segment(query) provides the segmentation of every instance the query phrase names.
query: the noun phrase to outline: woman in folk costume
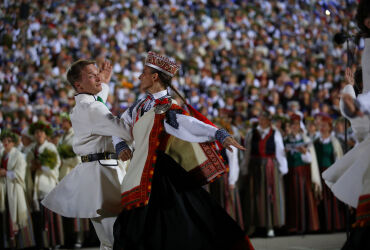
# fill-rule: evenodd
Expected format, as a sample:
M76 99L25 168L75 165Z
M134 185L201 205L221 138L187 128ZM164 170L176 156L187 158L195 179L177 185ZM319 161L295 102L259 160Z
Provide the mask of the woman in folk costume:
M369 153L370 143L370 135L368 135L364 140L342 158L349 158L353 160L353 162L346 161L347 167L343 165L336 165L336 171L325 173L324 178L327 178L327 183L336 185L336 192L335 194L346 202L351 202L353 207L356 207L356 221L353 225L349 238L342 249L348 250L357 249L370 249L370 183L370 160ZM343 94L344 105L344 109L346 116L352 118L369 116L370 112L370 91L354 99L348 94ZM370 16L369 18L369 30L370 28ZM348 192L345 188L349 188ZM354 197L350 197L351 193ZM334 180L337 182L330 182ZM343 182L344 180L348 182Z
M0 249L11 248L18 248L16 249L31 247L35 245L35 241L33 231L31 218L26 197L25 190L26 161L23 155L15 146L18 141L17 135L4 129L1 134L0 138L3 144L4 148L0 154L1 165L0 166Z
M142 249L162 250L174 249L253 249L243 231L237 224L210 195L200 186L207 183L225 172L225 168L211 141L218 140L228 149L232 146L243 149L226 131L205 123L187 114L168 94L166 88L171 86L171 80L180 67L174 62L165 57L149 52L146 60L144 69L139 78L141 82L141 88L147 92L146 98L138 101L122 115L121 119L131 126L132 139L135 143L135 150L122 185L122 204L123 208L114 225L114 249L123 249L127 250ZM116 141L116 149L120 152L122 142ZM203 117L204 122L209 122ZM192 110L200 118L199 114Z
M72 145L73 144L74 132L69 115L67 113L63 113L60 115L61 119L61 126L64 132L62 136L59 141L58 147L58 151L61 159L61 166L59 172L59 182L73 169L81 162L80 158L74 153ZM89 219L83 219L62 217L63 221L63 225L65 237L65 247L75 247L77 248L82 246L83 240L84 237L89 230Z
M241 228L244 228L239 192L238 188L236 184L238 180L240 168L239 163L238 148L232 147L233 151L231 151L224 149L221 150L221 154L225 161L229 169L228 173L224 175L220 178L213 182L209 184L209 190L211 194L235 221L239 224ZM224 127L228 132L234 136L232 125L228 122L224 120L220 120L219 123L220 127Z
M343 156L343 152L340 143L336 137L332 135L332 119L327 116L322 116L319 126L320 132L320 136L314 141L314 145L317 157L320 173L324 172L326 170L338 159ZM331 231L344 229L345 223L345 208L343 203L336 199L331 191L323 182L322 187L322 197L318 207L319 211L320 226L323 231Z
M58 181L60 162L59 155L56 146L47 140L47 136L51 136L52 130L49 124L38 121L30 125L30 134L34 136L36 142L33 145L27 156L28 167L30 168L33 182L33 210L32 215L37 246L40 247L56 247L64 244L64 238L62 221L61 216L54 213L48 209L41 205L41 200L57 185Z
M315 150L309 137L305 135L301 128L301 116L294 114L291 117L291 134L286 137L285 146L287 154L288 166L289 170L286 176L286 199L287 215L286 225L289 231L292 232L305 233L319 230L319 221L316 198L320 196L322 191L321 182Z
M21 151L25 158L25 160L27 156L34 146L33 141L34 143L34 138L29 132L29 128L27 127L22 130L21 134L21 138L22 146ZM25 176L25 183L26 197L28 204L32 204L33 196L33 184L31 170L29 166L27 166Z
M335 164L335 171L329 172L325 172L323 176L331 187L336 196L348 204L356 208L356 221L353 225L349 238L342 249L370 249L370 243L370 158L369 154L370 142L369 128L370 128L369 116L370 112L370 34L370 1L360 1L358 7L356 19L359 26L365 37L365 48L363 52L362 59L363 94L358 95L356 99L354 93L343 93L343 112L350 121L352 125L354 121L363 121L364 131L365 138L355 148L348 152L338 164Z
M241 173L242 175L239 179L240 195L242 200L244 221L245 228L250 229L249 233L253 233L256 227L267 229L267 236L274 237L274 229L285 225L285 203L284 190L282 176L288 172L288 169L283 140L280 132L271 126L271 120L268 113L262 113L259 117L258 126L249 133L246 138L246 152L243 164L241 166Z
M62 128L64 132L58 143L58 148L57 148L61 158L61 164L59 172L59 180L62 180L75 166L81 162L80 157L77 156L74 152L72 146L74 135L74 131L72 127L71 121L68 114L67 113L63 113L59 116L61 116L61 128Z

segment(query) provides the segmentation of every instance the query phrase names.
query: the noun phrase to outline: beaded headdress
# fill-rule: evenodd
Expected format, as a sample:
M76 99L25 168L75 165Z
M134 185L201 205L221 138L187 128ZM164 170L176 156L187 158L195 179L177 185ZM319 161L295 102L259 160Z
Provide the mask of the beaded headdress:
M176 74L180 67L180 65L166 57L157 54L151 51L150 51L147 56L145 64L146 65L162 72L172 77Z

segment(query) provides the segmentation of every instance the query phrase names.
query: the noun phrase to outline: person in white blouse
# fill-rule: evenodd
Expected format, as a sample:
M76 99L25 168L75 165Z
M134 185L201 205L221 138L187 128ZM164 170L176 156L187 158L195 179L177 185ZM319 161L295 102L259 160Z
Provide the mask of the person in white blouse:
M35 243L30 213L25 191L25 179L27 166L24 155L16 148L16 146L18 139L17 135L12 132L5 130L1 132L0 138L4 146L4 150L0 151L0 236L0 248L5 249L12 248L17 249L35 246Z
M26 159L32 176L32 205L33 210L32 213L36 242L38 248L57 247L64 244L63 228L61 218L62 217L54 213L40 204L41 200L57 185L58 181L60 162L60 160L56 146L47 140L48 137L52 135L52 130L50 125L40 121L31 124L30 129L30 134L34 136L35 140L31 147Z
M78 93L75 97L76 104L71 113L70 117L74 131L73 150L83 160L62 179L58 186L46 196L42 203L51 210L66 217L75 218L91 218L101 244L100 249L111 249L113 244L113 225L117 214L121 211L120 198L122 181L125 174L125 164L117 160L112 141L112 134L130 141L131 135L127 125L117 117L114 117L105 104L109 90L107 83L111 80L112 68L109 62L105 61L100 70L96 67L94 61L80 60L73 63L67 73L67 78ZM131 155L130 150L124 150L120 157L126 161ZM122 156L126 153L126 157Z
M122 204L123 208L114 225L114 249L146 249L159 250L182 249L227 249L238 242L246 249L250 249L250 244L243 231L237 224L213 198L200 185L208 183L218 176L226 172L222 161L215 149L213 141L217 140L227 149L231 150L232 146L244 150L225 130L216 127L189 106L187 106L197 118L191 116L168 95L167 86L176 92L171 83L171 79L179 69L179 65L169 59L150 51L147 56L144 69L139 78L141 82L141 88L147 92L145 98L139 100L123 114L121 118L130 128L132 137L128 144L134 143L134 152L122 186ZM115 138L116 151L119 152L126 147L119 138Z
M369 237L370 227L370 207L369 203L370 191L370 155L369 157L370 139L369 133L370 127L369 119L370 109L370 28L370 2L365 0L361 0L358 6L356 18L358 25L365 37L365 47L362 56L363 95L356 96L347 92L342 95L343 103L343 114L350 119L351 123L354 121L365 121L360 124L364 127L363 140L353 149L345 155L342 160L334 165L333 171L326 171L323 176L327 183L331 188L336 196L347 204L357 208L356 213L356 221L353 226L350 236L343 247L343 249L364 249L370 247L370 241Z

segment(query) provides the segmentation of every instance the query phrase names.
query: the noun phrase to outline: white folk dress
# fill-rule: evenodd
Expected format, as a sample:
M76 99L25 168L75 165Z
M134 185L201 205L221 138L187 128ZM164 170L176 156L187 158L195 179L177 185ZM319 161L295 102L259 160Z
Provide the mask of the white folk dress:
M344 155L341 159L336 162L322 174L323 178L334 194L338 199L353 207L357 207L359 198L362 194L366 194L370 193L370 156L369 152L370 148L370 138L369 134L370 124L369 116L353 118L348 118L343 111L343 104L341 104L341 110L343 115L350 120L351 124L359 143L354 148ZM362 56L363 82L363 93L358 95L357 100L361 105L361 109L366 113L366 110L370 111L370 60L370 40L368 37L365 41L365 49ZM355 99L355 94L352 86L347 85L342 92L352 95Z

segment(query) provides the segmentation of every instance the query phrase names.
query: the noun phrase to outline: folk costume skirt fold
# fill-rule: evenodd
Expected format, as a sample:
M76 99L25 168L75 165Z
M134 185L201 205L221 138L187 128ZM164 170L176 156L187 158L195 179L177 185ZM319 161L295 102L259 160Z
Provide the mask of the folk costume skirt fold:
M288 215L286 219L286 226L290 232L294 232L303 233L316 231L320 228L318 211L317 206L318 201L315 199L312 187L311 174L309 165L304 165L302 166L294 167L290 168L288 173L286 177L286 206Z
M117 219L114 225L114 249L135 250L199 250L218 249L222 250L233 249L254 249L243 231L237 224L225 211L210 195L209 193L189 179L187 172L170 157L163 153L158 153L158 157L152 183L152 191L148 205L130 210L123 210Z
M343 230L345 227L345 204L336 198L328 186L327 186L322 179L322 194L323 198L320 202L318 206L320 225L321 230L325 232L330 232ZM323 170L320 170L322 175Z

